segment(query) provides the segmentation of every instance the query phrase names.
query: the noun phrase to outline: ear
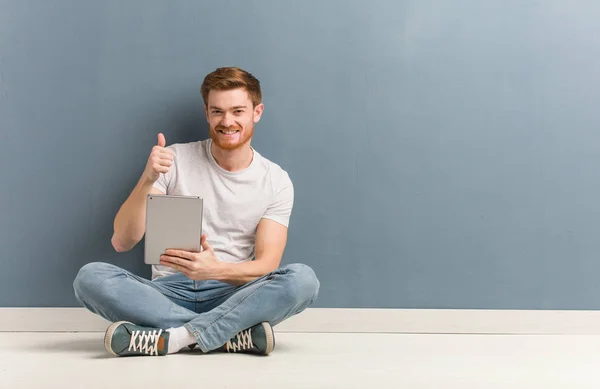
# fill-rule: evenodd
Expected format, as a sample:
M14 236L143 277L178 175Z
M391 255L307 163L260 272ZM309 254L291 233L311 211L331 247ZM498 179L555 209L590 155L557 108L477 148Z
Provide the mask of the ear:
M258 123L261 117L264 110L264 104L261 103L254 108L254 123Z

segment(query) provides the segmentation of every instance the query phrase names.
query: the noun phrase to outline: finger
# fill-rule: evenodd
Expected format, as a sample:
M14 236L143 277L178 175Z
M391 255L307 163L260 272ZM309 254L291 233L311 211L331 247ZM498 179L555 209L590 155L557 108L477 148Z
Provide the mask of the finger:
M191 278L191 273L186 267L173 263L162 261L160 261L160 265L168 267L180 272L185 275L189 278Z
M213 250L211 245L208 243L206 234L203 234L201 237L201 244L203 251L210 250L212 251Z
M164 152L161 151L158 155L159 158L161 159L173 161L174 159L174 154L170 153ZM164 150L169 150L167 149L166 149Z
M166 145L166 141L165 136L161 133L159 133L158 136L158 146L163 147L167 146Z
M178 268L179 266L174 262L168 258L164 257L166 256L161 256L159 261L160 265L172 268L176 270L180 270Z
M159 164L154 164L153 167L156 172L163 173L167 173L169 169L170 168L166 166L162 166Z
M165 255L160 256L160 263L164 265L181 271L186 270L186 271L191 269L190 266L192 263L184 258Z
M169 167L172 166L173 162L173 160L165 159L162 158L158 160L158 162L160 165Z
M177 265L174 263L162 258L161 256L160 262L159 260L160 265L168 267L175 269L177 269Z
M166 160L174 161L175 157L173 152L169 149L164 148L162 149L158 146L154 146L154 148L150 156L154 161L163 159Z
M165 164L167 163L172 164L174 160L166 158L162 158L159 156L154 156L150 159L152 159L152 163Z
M213 251L213 249L211 245L205 240L202 244L202 247L204 251Z
M174 150L169 148L160 148L158 151L163 155L174 156L175 154Z
M178 257L187 261L194 260L194 253L188 252L188 251L172 249L167 249L164 254L171 257Z

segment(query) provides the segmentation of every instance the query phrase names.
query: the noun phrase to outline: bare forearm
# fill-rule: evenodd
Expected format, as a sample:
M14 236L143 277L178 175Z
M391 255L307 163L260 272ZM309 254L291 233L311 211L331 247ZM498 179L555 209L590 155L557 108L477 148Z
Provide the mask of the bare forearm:
M145 232L145 212L147 195L151 192L154 183L145 180L142 176L128 198L123 204L116 215L114 222L114 234L112 238L112 243L116 250L120 252L127 251L133 248L142 238Z
M242 285L261 277L275 270L271 264L256 260L240 263L221 263L214 279L234 285Z

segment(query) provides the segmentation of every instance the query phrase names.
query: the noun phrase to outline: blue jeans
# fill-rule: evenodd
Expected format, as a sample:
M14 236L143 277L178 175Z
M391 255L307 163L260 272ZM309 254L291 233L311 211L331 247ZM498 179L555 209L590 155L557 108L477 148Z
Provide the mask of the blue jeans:
M214 280L194 281L179 273L157 278L151 281L135 275L114 265L96 262L83 266L74 280L75 297L84 307L110 321L129 321L137 325L167 329L183 326L195 337L200 348L205 352L219 348L241 331L264 321L275 325L307 308L318 297L319 281L311 268L301 264L293 264L282 267L258 279L240 286L235 286Z

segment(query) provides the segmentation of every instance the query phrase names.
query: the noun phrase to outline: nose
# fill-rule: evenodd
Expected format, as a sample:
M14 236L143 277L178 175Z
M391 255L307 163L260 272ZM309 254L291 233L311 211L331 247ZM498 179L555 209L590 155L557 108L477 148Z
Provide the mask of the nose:
M234 124L234 122L231 115L229 113L225 113L222 118L220 125L228 128Z

